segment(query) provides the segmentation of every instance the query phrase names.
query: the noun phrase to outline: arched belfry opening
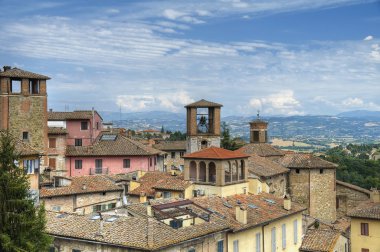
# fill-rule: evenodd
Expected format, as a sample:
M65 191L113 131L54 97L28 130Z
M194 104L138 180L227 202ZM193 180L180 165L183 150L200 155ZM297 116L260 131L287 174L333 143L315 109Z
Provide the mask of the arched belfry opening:
M250 123L250 143L266 143L269 141L268 136L268 122L265 121L260 118L260 115L258 110L257 117L257 118L251 122Z
M186 106L185 107L187 111L187 152L190 153L206 148L213 146L220 147L220 113L222 105L220 104L208 101L202 99L202 100L193 103Z

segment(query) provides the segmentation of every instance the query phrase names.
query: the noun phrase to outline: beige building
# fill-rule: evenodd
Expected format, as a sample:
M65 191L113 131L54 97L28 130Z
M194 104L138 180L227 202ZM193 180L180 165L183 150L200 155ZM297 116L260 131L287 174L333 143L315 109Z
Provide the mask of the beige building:
M351 211L348 212L348 216L351 217L351 251L356 252L356 251L363 252L376 252L380 251L380 194L378 190L373 190L371 193L371 198L369 202L363 203Z
M186 152L186 141L162 141L155 144L151 147L162 151L165 152L164 161L163 171L165 171L169 172L172 170L176 170L183 171L184 169L184 161L183 157Z
M117 204L121 205L124 188L116 184L114 180L104 175L92 175L93 176L70 177L72 178L60 177L54 177L54 181L53 188L42 188L40 191L40 200L44 202L46 210L61 212L66 212L70 213L75 212L83 214L116 208Z

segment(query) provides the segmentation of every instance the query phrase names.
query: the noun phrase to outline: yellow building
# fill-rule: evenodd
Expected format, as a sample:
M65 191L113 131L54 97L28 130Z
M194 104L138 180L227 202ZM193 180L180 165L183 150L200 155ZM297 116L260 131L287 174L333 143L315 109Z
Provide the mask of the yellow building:
M370 201L362 204L347 214L351 217L351 252L379 252L380 250L380 195L378 190L373 190L371 193L371 197Z

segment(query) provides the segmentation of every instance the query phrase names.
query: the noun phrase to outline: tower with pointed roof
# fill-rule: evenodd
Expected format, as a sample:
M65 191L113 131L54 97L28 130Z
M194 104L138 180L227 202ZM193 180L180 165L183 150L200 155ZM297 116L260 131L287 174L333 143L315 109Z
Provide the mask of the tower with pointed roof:
M0 130L8 130L17 138L27 143L42 154L46 154L46 148L48 140L47 135L47 102L46 81L51 78L46 76L26 71L21 69L4 66L2 72L0 69Z
M211 102L203 99L196 102L190 104L185 107L187 111L187 153L191 153L213 146L220 147L220 113L222 105L217 103Z

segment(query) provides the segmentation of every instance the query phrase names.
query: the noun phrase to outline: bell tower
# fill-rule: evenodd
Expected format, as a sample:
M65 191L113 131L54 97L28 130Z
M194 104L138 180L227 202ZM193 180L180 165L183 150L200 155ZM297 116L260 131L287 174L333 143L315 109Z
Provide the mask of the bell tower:
M192 153L211 146L220 147L220 112L222 105L217 103L212 102L202 99L202 100L195 102L184 107L187 109L187 153Z
M264 121L260 119L259 110L257 114L257 119L253 120L254 121L250 122L250 143L267 143L268 141L268 130L267 132L268 126L268 122Z

